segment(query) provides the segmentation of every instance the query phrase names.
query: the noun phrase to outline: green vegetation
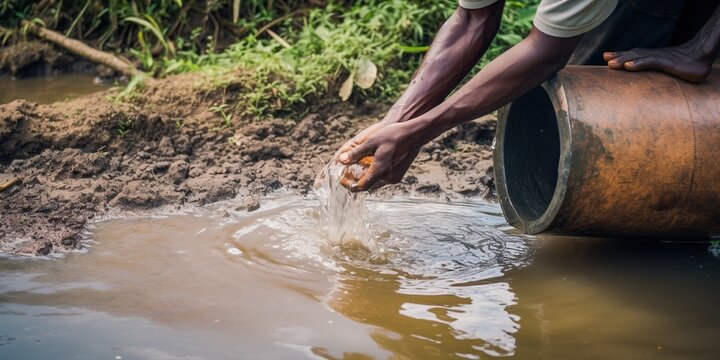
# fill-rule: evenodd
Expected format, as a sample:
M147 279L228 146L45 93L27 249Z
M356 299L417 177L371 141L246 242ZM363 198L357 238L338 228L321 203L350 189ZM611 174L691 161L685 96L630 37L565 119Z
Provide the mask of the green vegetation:
M131 131L133 124L133 120L123 115L121 115L117 121L117 125L115 129L115 132L118 137L124 137Z
M213 87L239 85L242 89L240 97L227 108L222 108L222 113L243 112L259 115L289 111L328 96L336 97L343 86L344 96L356 101L368 98L391 99L399 93L417 67L434 34L442 23L457 7L456 0L393 0L329 1L318 7L319 1L292 1L276 2L271 0L223 1L164 0L156 1L85 0L79 1L16 1L5 0L0 3L0 21L18 28L22 19L32 20L105 50L128 54L145 70L159 76L196 71L205 71ZM520 40L529 31L533 14L539 0L525 1L507 1L500 32L481 65L486 63ZM123 97L138 89L138 82L132 82ZM13 37L3 32L1 38L9 39Z
M221 117L222 121L222 126L225 127L230 127L232 124L233 119L233 115L230 113L226 112L227 108L230 107L228 104L220 104L222 105L218 105L210 107L209 110L210 111L217 114Z
M360 98L372 97L391 98L397 95L417 67L435 32L456 7L455 1L417 1L388 0L359 2L349 8L336 4L308 11L301 24L297 19L288 19L277 26L272 36L250 35L220 53L199 55L193 51L179 51L176 57L165 61L164 73L176 73L206 69L220 86L235 81L239 73L227 74L234 69L251 69L250 73L243 73L248 84L240 102L246 111L259 114L286 109L328 95L335 96L343 81L351 74L357 74L368 61L378 68L377 81L364 91L363 86L352 86ZM529 30L535 6L528 7L525 2L508 1L501 31L482 63L483 65L520 40Z

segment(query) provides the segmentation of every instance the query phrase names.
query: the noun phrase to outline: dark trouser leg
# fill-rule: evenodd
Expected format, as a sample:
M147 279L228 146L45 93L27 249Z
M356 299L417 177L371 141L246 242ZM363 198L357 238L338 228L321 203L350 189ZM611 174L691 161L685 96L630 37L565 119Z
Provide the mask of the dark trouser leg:
M622 51L637 48L658 48L668 46L683 8L684 0L620 0L613 14L597 28L586 34L570 59L569 64L598 65L606 65L602 54L607 51Z

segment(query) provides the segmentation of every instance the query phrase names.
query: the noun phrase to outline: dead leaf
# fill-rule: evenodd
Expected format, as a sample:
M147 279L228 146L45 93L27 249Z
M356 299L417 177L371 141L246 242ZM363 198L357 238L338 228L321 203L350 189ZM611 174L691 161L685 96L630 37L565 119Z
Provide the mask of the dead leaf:
M366 58L363 58L358 61L357 70L357 75L355 79L355 83L362 89L367 89L371 87L374 83L377 77L377 68L375 64L370 60Z
M351 72L347 79L343 82L339 90L339 95L342 101L347 101L352 93L353 83L355 77L355 73Z
M315 30L315 34L324 41L328 41L332 35L329 29L328 29L322 25L319 25Z

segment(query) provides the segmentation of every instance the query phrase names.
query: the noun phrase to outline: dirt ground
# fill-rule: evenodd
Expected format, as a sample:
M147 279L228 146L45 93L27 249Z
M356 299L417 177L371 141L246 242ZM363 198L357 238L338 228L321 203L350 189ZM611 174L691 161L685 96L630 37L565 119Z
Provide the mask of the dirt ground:
M230 90L211 92L200 89L198 75L181 75L159 81L149 86L139 98L131 102L118 102L109 97L112 90L53 105L38 105L23 100L0 106L0 188L10 180L19 179L0 193L0 252L32 256L67 252L81 247L80 236L87 222L98 216L170 211L193 205L202 205L232 198L238 198L237 211L251 211L262 205L262 196L277 191L307 194L317 173L338 147L353 134L381 118L389 104L340 104L320 105L303 116L263 120L238 120L226 127L219 115L207 110L212 105L225 100ZM488 117L451 131L425 147L402 183L378 191L377 196L408 195L457 199L465 197L492 197L491 143L495 128L495 119Z

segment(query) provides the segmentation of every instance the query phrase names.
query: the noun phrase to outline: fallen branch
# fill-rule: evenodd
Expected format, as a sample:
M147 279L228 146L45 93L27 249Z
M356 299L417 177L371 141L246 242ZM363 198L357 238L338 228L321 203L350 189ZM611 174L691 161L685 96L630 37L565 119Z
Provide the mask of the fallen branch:
M80 41L68 37L56 32L37 25L33 23L23 20L22 22L23 26L27 26L29 31L40 38L53 43L79 56L96 63L104 65L118 72L131 77L142 74L132 64L112 54L99 50L93 48Z
M19 178L15 178L13 179L12 179L0 184L0 192L1 192L11 187L16 184L19 180Z

